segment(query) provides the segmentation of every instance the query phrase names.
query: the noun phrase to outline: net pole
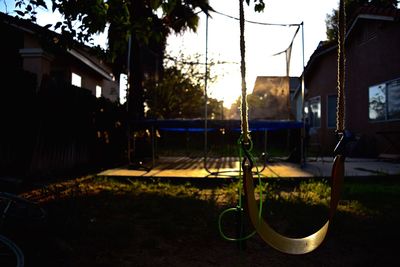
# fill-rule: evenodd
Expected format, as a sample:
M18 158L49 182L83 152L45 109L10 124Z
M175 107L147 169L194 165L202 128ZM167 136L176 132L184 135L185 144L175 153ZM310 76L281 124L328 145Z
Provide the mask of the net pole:
M132 156L131 154L133 149L131 139L131 126L129 112L129 107L130 85L130 78L131 72L130 74L131 56L131 55L132 35L130 33L128 41L128 46L127 65L127 82L126 87L127 85L126 94L126 111L128 115L127 118L128 128L127 126L128 134L127 133L128 140L128 164L130 165L132 162Z
M204 88L204 100L205 98L204 107L204 160L203 165L204 163L204 169L208 172L210 172L207 167L208 137L208 95L207 91L208 81L208 23L209 16L206 13L206 33L205 54L205 67Z

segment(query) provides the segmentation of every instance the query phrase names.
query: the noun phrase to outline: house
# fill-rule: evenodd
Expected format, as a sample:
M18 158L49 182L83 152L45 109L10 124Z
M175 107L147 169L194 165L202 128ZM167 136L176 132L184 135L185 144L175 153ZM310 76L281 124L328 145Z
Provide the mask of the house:
M395 156L400 154L400 10L369 7L362 7L356 14L353 20L348 24L345 42L346 63L345 76L345 121L346 128L358 137L357 143L353 144L353 154L359 156ZM321 144L323 154L331 154L337 141L335 135L336 120L337 76L337 45L333 43L321 42L310 58L304 72L306 92L305 112L309 119L311 126L311 139Z
M62 36L36 24L29 21L13 17L0 12L0 33L2 37L1 61L2 67L6 67L14 69L22 69L30 72L36 74L37 90L40 88L43 78L47 76L52 78L61 79L74 85L80 87L90 90L94 96L103 96L113 101L118 101L119 97L119 86L118 81L111 72L111 68L101 60L93 54L91 48L82 44L74 43L73 47L66 49L60 47Z
M291 102L291 96L295 91L296 88L300 86L300 81L298 77L278 76L258 76L255 82L253 92L248 97L248 101L250 102L249 109L249 115L251 119L283 120L290 120L294 118L292 109L293 105Z
M92 48L75 42L70 46L65 46L64 37L45 28L26 20L16 18L0 13L0 33L3 42L0 51L2 71L0 75L0 112L1 116L0 147L0 177L14 175L26 178L46 175L50 176L94 168L123 161L125 156L125 130L121 123L126 109L117 102L119 94L118 80L111 74L111 68L94 55ZM102 95L106 98L95 98Z

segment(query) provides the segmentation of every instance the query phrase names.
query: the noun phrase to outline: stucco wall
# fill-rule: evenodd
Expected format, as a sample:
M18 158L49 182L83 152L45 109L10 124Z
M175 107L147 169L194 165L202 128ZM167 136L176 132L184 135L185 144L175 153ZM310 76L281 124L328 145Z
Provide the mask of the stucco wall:
M360 137L365 145L363 152L365 156L375 156L381 153L400 153L393 147L388 146L388 141L377 133L383 131L400 131L400 121L373 122L369 120L369 87L390 80L400 78L400 23L377 20L360 20L352 30L346 42L346 79L345 83L346 105L346 127ZM337 95L336 89L337 69L337 59L336 48L316 57L305 77L306 85L308 92L307 99L317 96L321 96L321 127L316 130L317 136L326 154L333 150L335 143L334 129L327 128L327 95ZM396 136L400 138L399 132Z
M382 135L377 134L377 132L394 131L400 131L400 121L390 121L374 122L369 120L369 113L368 97L369 87L381 83L400 78L400 22L381 21L365 20L360 23L349 41L347 65L348 67L347 82L348 90L348 99L347 103L348 124L354 132L364 134L370 138L372 143L370 145L372 150L376 149L376 153L400 153L392 148L388 147L389 143ZM396 135L400 138L400 132Z

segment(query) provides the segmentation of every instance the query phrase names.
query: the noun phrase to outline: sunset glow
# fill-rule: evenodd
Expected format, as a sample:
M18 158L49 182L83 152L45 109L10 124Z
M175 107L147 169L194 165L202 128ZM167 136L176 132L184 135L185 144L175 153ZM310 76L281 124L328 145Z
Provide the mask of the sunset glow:
M239 21L212 12L209 21L208 48L208 58L214 61L233 62L237 64L223 64L212 67L211 72L217 75L218 79L215 83L208 86L208 91L210 96L224 101L224 106L228 107L240 96L241 81L240 74ZM246 20L261 22L293 24L304 22L305 60L305 65L310 56L317 47L319 42L326 39L325 19L327 14L337 7L337 0L328 0L324 1L316 0L303 1L283 0L266 1L266 7L264 13L255 13L251 7L247 7L245 11ZM296 27L268 26L246 23L245 28L246 47L247 89L249 93L253 90L255 78L259 76L286 76L286 63L285 54L272 56L287 49L296 31ZM178 51L182 51L186 54L201 54L205 56L206 35L205 30L206 20L204 15L200 13L200 23L197 33L190 32L177 36L171 36L168 41L167 51L174 55L178 55ZM300 76L303 70L301 33L300 29L293 44L290 72L290 76ZM235 17L239 16L238 6L235 1L227 0L211 0L210 4L217 11Z

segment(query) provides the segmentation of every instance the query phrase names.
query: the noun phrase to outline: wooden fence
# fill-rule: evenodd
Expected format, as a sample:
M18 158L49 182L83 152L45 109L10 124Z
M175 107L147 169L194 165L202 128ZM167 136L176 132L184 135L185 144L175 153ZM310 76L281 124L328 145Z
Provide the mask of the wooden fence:
M21 176L61 174L86 169L103 168L114 164L123 162L125 158L126 131L124 125L124 108L103 98L95 98L90 91L61 82L49 81L36 92L36 78L27 72L14 70L1 74L0 103L1 120L0 143L0 176L5 175Z

